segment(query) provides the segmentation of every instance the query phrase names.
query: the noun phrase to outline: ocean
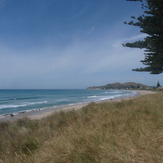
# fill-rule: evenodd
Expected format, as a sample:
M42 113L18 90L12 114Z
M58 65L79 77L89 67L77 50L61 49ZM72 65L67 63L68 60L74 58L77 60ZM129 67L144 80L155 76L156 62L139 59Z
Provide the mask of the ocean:
M23 112L31 112L29 111L40 109L38 110L44 109L50 107L54 107L70 105L85 103L90 102L100 101L109 99L113 99L125 97L134 96L136 95L136 91L120 90L97 90L77 89L54 89L52 90L0 90L0 117L6 115L13 113L11 114L17 114Z

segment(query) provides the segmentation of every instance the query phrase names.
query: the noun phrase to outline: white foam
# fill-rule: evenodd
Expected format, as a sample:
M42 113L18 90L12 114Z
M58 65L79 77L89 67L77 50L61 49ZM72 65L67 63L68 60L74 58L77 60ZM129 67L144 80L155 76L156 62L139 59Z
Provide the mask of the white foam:
M99 101L107 100L112 99L119 98L117 97L122 97L122 95L114 95L110 96L100 96L98 100Z
M9 108L14 108L27 106L27 104L22 104L24 105L0 105L0 109Z
M30 103L27 105L31 105L40 104L47 103L47 101L44 101L40 102L36 102Z
M97 98L97 96L93 95L95 96L87 96L87 98Z
M40 104L47 103L47 101L43 101L41 102L36 102L24 104L16 105L0 105L0 109L10 108L14 108L23 107L27 106Z

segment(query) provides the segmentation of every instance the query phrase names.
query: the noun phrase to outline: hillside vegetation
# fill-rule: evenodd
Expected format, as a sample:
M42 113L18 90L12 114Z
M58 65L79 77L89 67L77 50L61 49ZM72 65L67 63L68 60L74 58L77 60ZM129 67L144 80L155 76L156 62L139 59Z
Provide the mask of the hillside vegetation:
M92 103L80 110L56 113L55 114L41 120L30 120L26 118L15 121L0 123L0 162L9 163L78 163L139 163L137 162L146 163L159 163L163 162L163 93L158 93L156 94L148 95L131 100L119 102L112 102L108 103L106 102L98 104Z
M132 89L136 90L134 89L141 90L147 90L145 89L149 90L150 89L154 89L150 86L138 83L132 82L121 83L117 82L118 83L110 83L106 85L102 86L94 86L86 88L88 89Z

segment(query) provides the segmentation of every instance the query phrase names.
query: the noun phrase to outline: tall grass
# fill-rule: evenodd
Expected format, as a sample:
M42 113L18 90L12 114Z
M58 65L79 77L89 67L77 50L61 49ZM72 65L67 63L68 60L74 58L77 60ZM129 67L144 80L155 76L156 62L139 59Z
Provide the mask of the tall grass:
M48 117L41 120L30 120L26 118L11 122L6 122L0 123L0 162L22 163L27 162L32 163L39 163L43 162L56 163L114 163L159 163L163 162L163 93L156 93L158 94L149 95L137 98L133 100L119 102L103 103L98 104L92 103L80 110L76 111L63 112L56 113Z

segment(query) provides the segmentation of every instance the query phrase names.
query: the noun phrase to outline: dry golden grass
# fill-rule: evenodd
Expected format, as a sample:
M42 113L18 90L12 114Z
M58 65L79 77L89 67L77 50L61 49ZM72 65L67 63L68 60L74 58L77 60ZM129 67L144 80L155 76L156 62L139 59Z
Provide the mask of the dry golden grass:
M32 163L159 163L163 162L163 93L156 93L158 94L149 95L137 98L136 99L127 101L110 103L102 103L98 104L92 103L80 110L76 111L63 112L57 113L41 120L36 120L22 119L15 122L4 122L0 124L0 162L10 163L25 163L23 162Z

